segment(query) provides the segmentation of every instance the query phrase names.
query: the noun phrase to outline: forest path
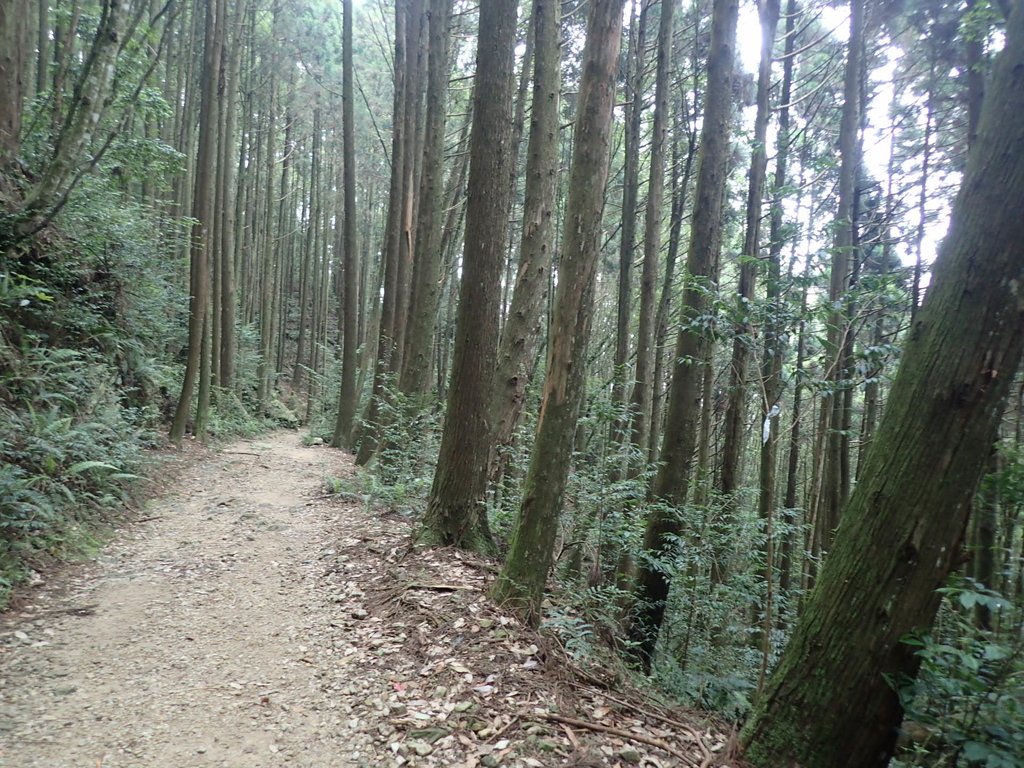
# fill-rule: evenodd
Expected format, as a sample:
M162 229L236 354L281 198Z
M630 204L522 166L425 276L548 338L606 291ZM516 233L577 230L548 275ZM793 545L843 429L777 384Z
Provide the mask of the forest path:
M44 586L29 588L15 609L0 617L0 768L177 768L292 766L319 768L398 766L711 766L710 750L724 747L724 737L644 715L584 679L570 679L561 651L502 614L484 598L488 564L452 550L409 549L409 523L400 516L323 496L324 478L352 475L351 457L322 446L303 446L296 432L279 431L209 452L189 464L170 492L147 503L141 520L112 541L94 562L65 569ZM549 710L668 742L676 752L543 719Z

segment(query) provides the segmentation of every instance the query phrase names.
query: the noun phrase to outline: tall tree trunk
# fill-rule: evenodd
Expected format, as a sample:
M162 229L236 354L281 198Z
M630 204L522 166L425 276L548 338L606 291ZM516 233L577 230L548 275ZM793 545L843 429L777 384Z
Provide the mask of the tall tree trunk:
M526 399L526 389L532 375L542 330L542 315L545 304L552 260L552 240L558 172L558 126L560 95L560 8L557 0L533 0L532 26L535 37L533 87L522 232L518 268L509 316L502 332L492 394L490 422L494 427L489 473L493 483L502 474L504 462L500 451L510 445Z
M753 307L760 243L762 200L767 163L767 131L770 114L769 97L771 85L771 66L775 34L779 17L779 0L758 0L761 35L761 55L758 73L755 123L747 193L744 243L740 256L740 269L732 354L729 370L730 383L724 421L720 491L728 497L739 487L740 462L745 433L748 367L754 342Z
M500 306L500 283L507 233L510 190L508 180L512 162L511 115L517 0L495 0L481 5L474 93L474 117L470 140L470 162L462 271L450 389L437 466L424 521L427 530L440 542L468 548L490 547L490 535L483 503L492 431L488 422L488 407L496 360Z
M654 106L644 240L644 259L642 268L635 379L631 399L633 414L632 442L639 462L633 469L638 472L645 457L651 420L651 403L653 392L658 270L662 239L665 151L669 113L670 64L672 57L673 23L676 0L661 0L657 53Z
M218 374L217 378L219 386L224 389L231 389L234 385L235 364L237 349L236 318L237 310L236 288L237 280L235 259L238 206L236 198L237 192L236 168L234 164L235 134L240 57L244 27L243 23L248 11L248 1L241 4L235 11L235 28L224 74L226 82L225 96L220 109L224 112L224 132L221 145L219 162L223 164L223 173L220 197L221 202L220 283L221 339Z
M319 224L318 210L315 203L319 191L314 180L319 169L320 157L321 113L320 106L315 106L313 113L313 127L312 155L310 159L310 177L309 188L303 199L303 215L300 220L305 225L299 274L299 326L296 344L296 354L291 383L296 393L301 392L304 368L311 367L311 362L305 358L307 327L311 324L315 327L317 316L316 309L317 301L310 301L311 288L315 292L318 287L318 282L313 280L314 230ZM312 332L310 344L311 350L317 342L316 333Z
M685 96L681 94L676 124L673 150L672 203L668 252L661 296L656 317L655 362L653 377L653 392L651 406L651 424L647 451L649 464L658 462L663 406L665 396L665 366L668 349L669 319L672 300L675 293L675 271L681 238L682 226L687 204L687 197L697 149L697 132L686 124L685 115L686 111ZM685 159L680 158L680 142L685 138L686 144ZM682 173L678 171L682 161Z
M406 26L407 18L406 4L400 2L395 9L395 40L393 118L390 182L383 251L383 277L379 324L374 358L372 392L364 415L360 443L356 459L357 465L365 465L376 454L379 438L380 400L385 394L385 381L391 365L395 335L396 308L400 299L398 275L403 225L404 199L404 173L406 88L405 88L407 44Z
M357 403L356 375L358 339L359 271L357 250L355 165L353 83L354 79L353 58L353 0L343 0L344 15L343 28L343 186L344 193L343 300L339 316L342 327L342 367L338 411L331 443L336 447L351 448L352 432Z
M491 592L497 602L509 605L536 624L539 619L544 587L553 557L553 549L568 473L579 408L587 374L586 353L592 322L595 273L601 245L601 222L607 181L616 67L620 45L623 0L593 0L588 20L566 212L566 233L559 261L559 277L536 440L525 485L518 523L506 562Z
M766 525L763 618L761 633L762 666L759 675L759 688L763 687L771 652L771 631L775 621L775 582L777 542L776 533L776 475L778 447L781 443L781 402L784 390L782 376L785 348L785 313L782 301L781 268L782 252L786 236L784 230L784 206L791 138L790 131L790 101L792 88L797 0L787 0L783 79L779 96L778 135L776 146L776 162L769 219L768 267L765 284L767 310L761 366L762 395L760 416L762 424L759 475L758 514ZM764 4L761 12L774 10L773 35L778 21L779 6L769 9ZM787 560L788 553L783 551L782 561Z
M217 91L224 31L223 0L207 0L199 134L199 149L193 201L190 259L190 288L188 342L188 357L183 382L170 432L171 441L181 444L191 409L191 401L197 377L204 374L199 383L201 390L208 386L209 368L203 363L204 339L210 332L207 322L210 300L213 199L215 191L217 131L218 127ZM203 397L200 397L200 409L196 417L196 435L200 437L208 414L203 412Z
M833 548L786 651L740 739L754 765L884 768L893 752L903 711L898 688L914 680L921 661L905 636L930 631L941 598L937 591L958 563L971 500L997 433L1003 404L1024 350L1024 304L1019 287L1024 251L1024 154L1018 151L1024 137L1024 14L1013 12L1008 20L1005 47L999 55L947 235L935 264L932 284L913 328L864 472L842 517Z
M721 235L729 145L733 65L739 0L714 0L713 14L696 194L687 264L689 279L683 298L684 321L678 334L660 466L652 488L652 496L665 504L653 507L648 519L642 548L654 558L673 547L680 530L676 516L669 506L681 506L686 500L696 442L704 369L710 365L707 336L688 321L706 314L711 303L707 285L714 282ZM634 591L635 606L628 631L636 645L636 658L643 668L649 671L664 613L670 585L666 573L645 559L639 566Z
M419 179L422 162L424 72L426 68L423 32L424 28L423 0L406 0L409 7L406 26L406 60L404 121L405 125L403 135L405 143L403 155L402 218L398 267L396 277L397 284L392 352L389 362L389 371L400 378L405 352L413 272L414 240L417 230Z
M843 466L843 425L845 408L846 362L851 325L846 294L849 288L853 262L856 184L860 164L861 80L861 61L863 53L864 0L851 0L850 32L844 82L844 99L839 136L840 164L837 207L832 255L826 340L824 351L829 387L819 423L819 438L823 445L821 484L815 514L816 524L823 551L828 549L839 521L839 515L844 501Z
M449 28L452 0L431 0L428 21L428 60L426 118L413 265L413 271L406 343L399 386L402 391L416 399L418 406L426 405L422 401L431 385L432 340L439 306L442 252L444 150L449 66Z
M632 306L632 268L636 237L636 215L638 204L639 176L640 130L643 109L647 14L650 0L631 4L626 86L622 216L620 235L616 325L616 340L612 402L621 407L626 403L627 387L629 376L630 333ZM617 420L614 430L618 439L624 439L626 425L623 420Z

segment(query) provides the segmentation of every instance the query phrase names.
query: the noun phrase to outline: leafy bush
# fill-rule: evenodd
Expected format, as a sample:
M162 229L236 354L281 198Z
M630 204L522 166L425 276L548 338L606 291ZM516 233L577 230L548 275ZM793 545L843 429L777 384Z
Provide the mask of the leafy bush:
M904 766L983 766L987 768L1013 768L1024 764L1024 637L1017 631L1006 636L979 629L972 619L975 606L984 605L994 612L1009 610L1009 602L996 593L968 579L959 579L943 590L944 600L935 634L907 636L903 642L914 649L921 662L919 677L914 682L900 681L899 690L910 724L905 731L915 730L917 735L897 764Z

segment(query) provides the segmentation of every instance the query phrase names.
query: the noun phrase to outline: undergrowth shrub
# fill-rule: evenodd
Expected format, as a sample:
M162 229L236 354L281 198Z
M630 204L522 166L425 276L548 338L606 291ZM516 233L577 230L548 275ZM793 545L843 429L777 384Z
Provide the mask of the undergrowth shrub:
M421 407L420 401L409 397L400 391L392 374L385 378L378 408L378 448L368 465L360 468L351 480L328 478L328 494L354 494L370 505L376 504L410 516L422 514L430 490L438 453L443 415L438 407ZM311 424L311 435L329 443L333 432L335 414L328 410ZM332 375L325 390L326 397L337 398L337 386L330 385L338 376ZM357 430L366 439L367 424L361 424Z
M127 203L121 189L103 177L88 177L53 225L35 238L0 254L0 604L26 570L54 557L66 558L95 546L97 527L113 521L132 491L146 448L157 443L168 395L175 383L173 352L181 345L180 322L186 298L175 288L171 238L183 230L145 206Z
M977 626L973 612L976 606L984 605L996 616L1014 613L1010 602L997 593L969 579L955 578L951 585L940 590L944 596L939 618L933 632L906 637L903 642L913 648L921 663L919 675L915 681L894 681L906 711L906 748L895 764L901 766L983 766L987 768L1015 768L1024 764L1024 637L1018 627L1008 632L982 630Z

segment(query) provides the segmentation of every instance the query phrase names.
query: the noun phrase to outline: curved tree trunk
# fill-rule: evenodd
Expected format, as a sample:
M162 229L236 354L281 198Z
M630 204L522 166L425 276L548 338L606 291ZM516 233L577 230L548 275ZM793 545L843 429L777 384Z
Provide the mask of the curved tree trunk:
M947 234L935 263L932 285L912 327L902 362L860 481L845 510L831 552L786 651L741 738L751 763L767 766L794 765L817 768L883 768L893 752L903 712L897 687L915 678L920 661L904 637L930 630L941 598L936 591L958 564L971 501L998 429L1003 404L1024 350L1024 273L1024 155L1018 150L1024 139L1024 13L1013 12L1009 18L1005 48L1000 54Z

